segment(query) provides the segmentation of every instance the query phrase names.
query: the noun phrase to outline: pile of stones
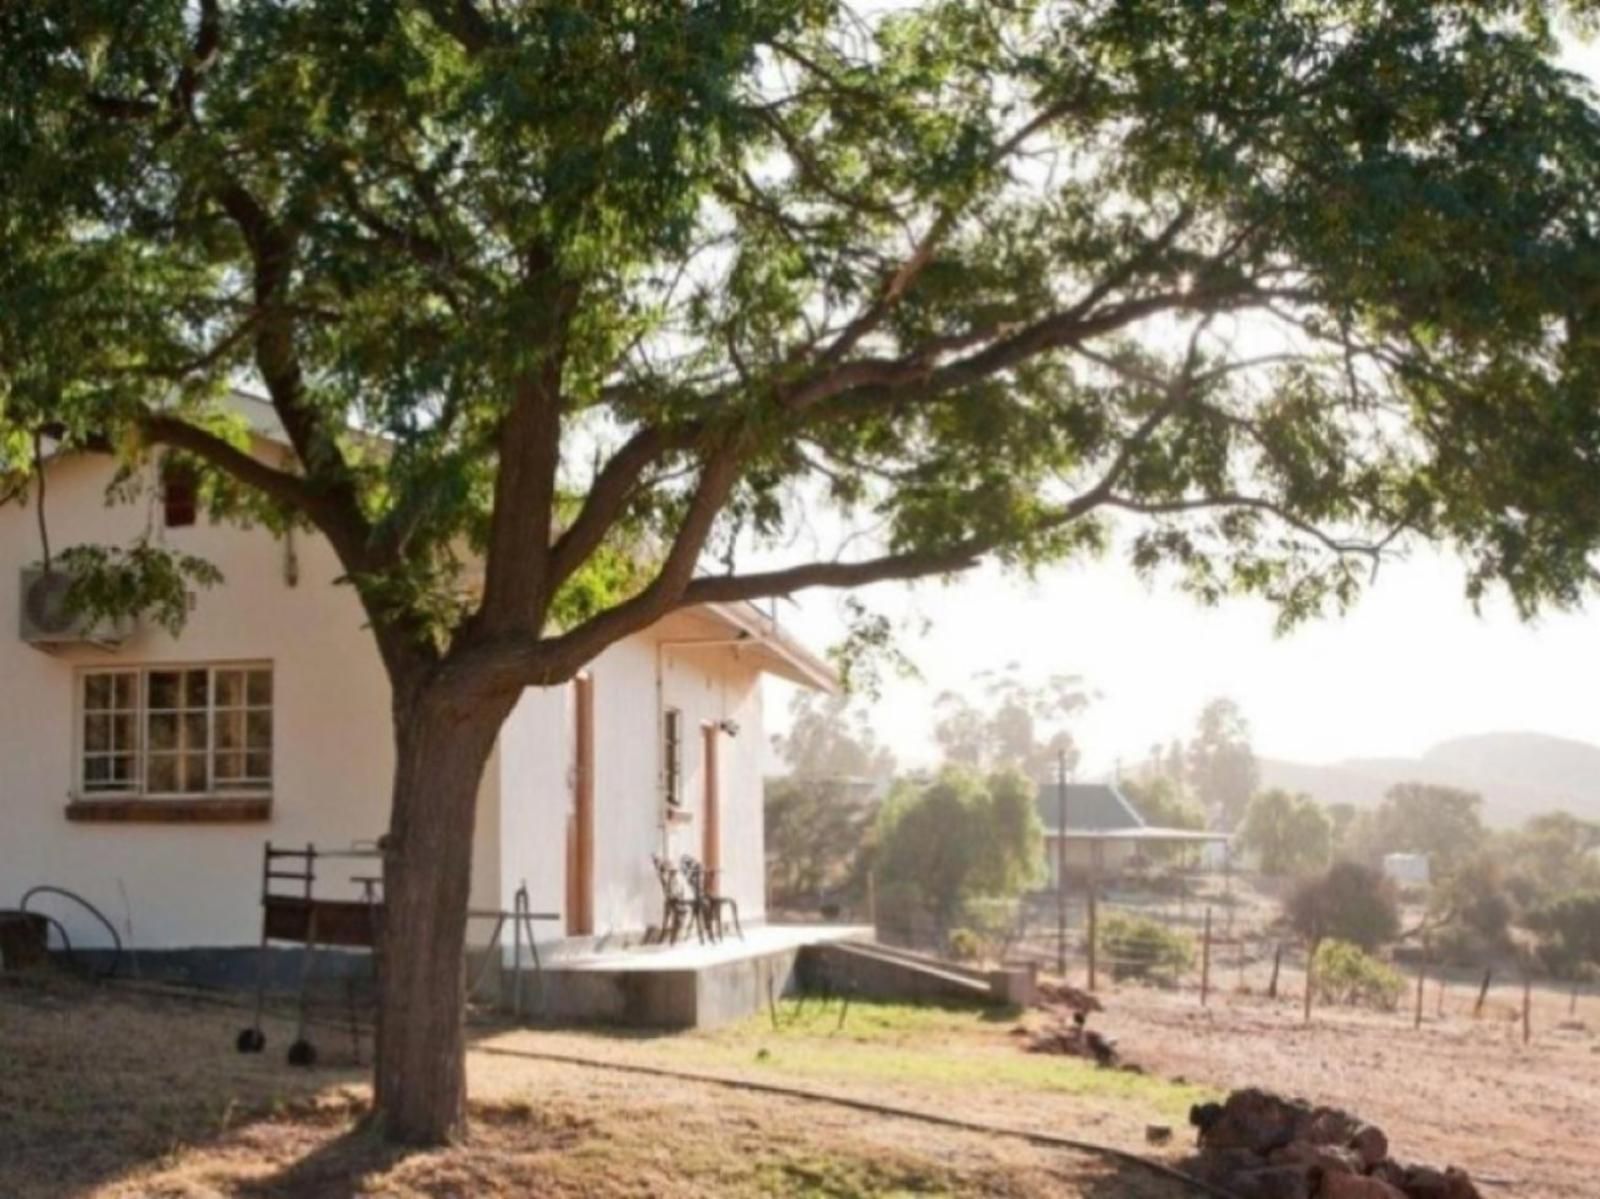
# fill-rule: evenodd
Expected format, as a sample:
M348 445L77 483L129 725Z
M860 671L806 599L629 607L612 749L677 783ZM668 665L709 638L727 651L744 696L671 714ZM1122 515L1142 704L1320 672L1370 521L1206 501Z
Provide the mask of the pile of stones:
M1402 1164L1391 1157L1388 1139L1383 1130L1339 1109L1315 1106L1298 1099L1289 1099L1253 1087L1233 1092L1224 1103L1196 1104L1189 1117L1198 1130L1198 1151L1187 1167L1197 1177L1240 1199L1483 1199L1466 1171Z

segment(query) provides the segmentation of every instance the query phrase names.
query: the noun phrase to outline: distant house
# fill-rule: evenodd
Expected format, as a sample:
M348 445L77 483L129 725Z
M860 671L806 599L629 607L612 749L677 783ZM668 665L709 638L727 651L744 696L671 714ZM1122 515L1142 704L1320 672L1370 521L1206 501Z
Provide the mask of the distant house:
M1427 886L1430 882L1430 862L1427 854L1396 852L1384 855L1382 866L1384 876L1399 886Z
M1150 825L1115 782L1066 783L1063 796L1060 784L1050 781L1039 783L1036 804L1043 825L1048 886L1056 887L1058 863L1062 861L1063 841L1067 876L1093 869L1107 875L1121 874L1146 849L1156 845L1189 844L1195 845L1224 844L1229 840L1224 833ZM1061 818L1064 798L1065 822Z

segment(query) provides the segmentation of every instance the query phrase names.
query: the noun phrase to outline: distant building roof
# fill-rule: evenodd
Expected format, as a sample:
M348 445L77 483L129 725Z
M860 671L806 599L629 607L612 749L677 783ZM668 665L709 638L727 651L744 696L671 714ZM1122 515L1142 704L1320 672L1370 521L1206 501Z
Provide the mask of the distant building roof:
M1087 832L1095 833L1122 832L1146 827L1146 822L1114 783L1067 783L1066 788L1066 826L1068 833ZM1037 808L1047 835L1059 833L1059 787L1054 781L1038 784Z

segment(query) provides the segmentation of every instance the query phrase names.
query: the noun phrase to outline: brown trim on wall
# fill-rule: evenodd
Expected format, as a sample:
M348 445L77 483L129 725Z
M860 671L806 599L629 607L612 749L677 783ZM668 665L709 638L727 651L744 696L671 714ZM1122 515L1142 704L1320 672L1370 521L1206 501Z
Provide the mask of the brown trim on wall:
M271 797L225 797L217 798L154 800L130 798L75 799L66 806L66 816L69 821L87 823L257 823L270 821L272 802Z
M574 678L575 722L574 805L568 868L568 898L567 931L572 936L592 935L594 930L595 791L594 785L595 757L594 683L592 676L585 674Z

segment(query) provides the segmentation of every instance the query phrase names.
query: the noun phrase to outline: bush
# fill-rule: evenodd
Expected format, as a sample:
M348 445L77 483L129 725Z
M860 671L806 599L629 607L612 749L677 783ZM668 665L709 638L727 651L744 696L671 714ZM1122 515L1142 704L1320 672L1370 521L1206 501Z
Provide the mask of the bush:
M1170 930L1152 919L1121 914L1113 914L1100 921L1098 935L1100 953L1110 960L1113 977L1144 977L1156 975L1172 978L1191 967L1195 954L1193 940L1189 936Z
M1378 871L1356 863L1341 862L1299 884L1290 895L1286 905L1286 913L1293 927L1312 944L1331 939L1347 941L1368 952L1397 937L1399 929L1399 911L1394 885Z
M1404 992L1407 982L1399 972L1349 942L1335 939L1323 942L1318 949L1314 961L1315 992L1320 1001L1340 1005L1373 1007L1382 1010L1393 1010Z
M983 953L983 940L977 932L968 928L957 928L949 935L948 951L952 959L959 961L971 961L980 958Z

